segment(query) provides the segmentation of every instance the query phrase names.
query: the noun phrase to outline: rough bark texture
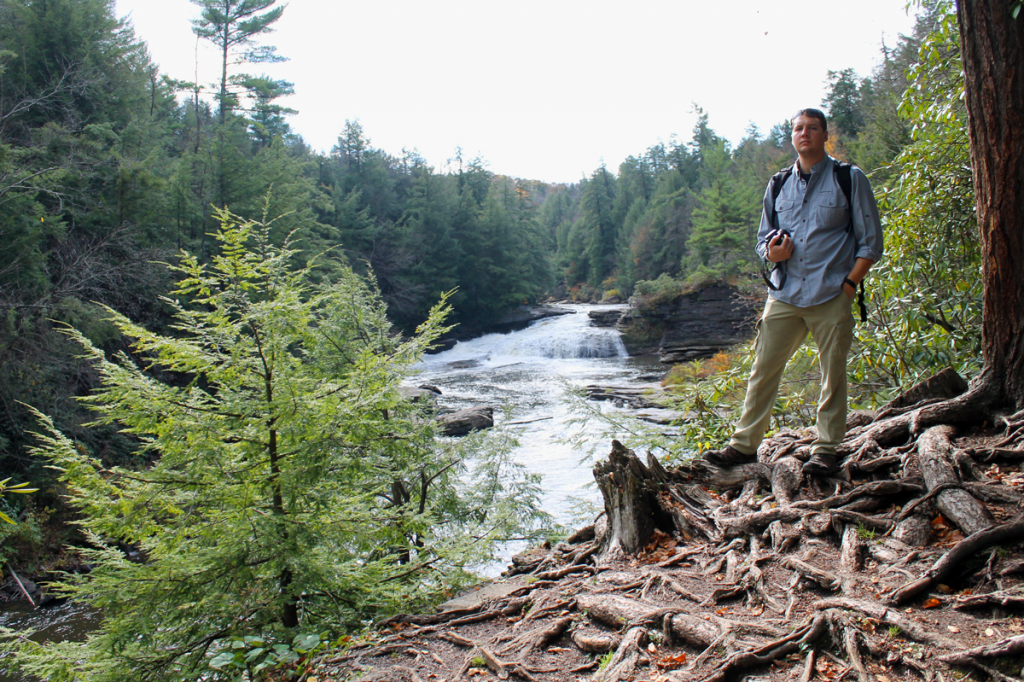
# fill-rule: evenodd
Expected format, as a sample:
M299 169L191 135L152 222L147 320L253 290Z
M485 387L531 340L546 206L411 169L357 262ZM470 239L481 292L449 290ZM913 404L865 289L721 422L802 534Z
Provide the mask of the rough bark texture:
M627 554L635 554L646 544L655 527L654 510L658 508L656 500L657 484L650 470L636 456L617 441L613 441L608 461L600 463L594 467L594 476L605 501L605 509L609 527L601 552L606 555L620 549Z
M945 368L911 388L903 392L883 407L882 411L889 409L900 409L913 406L923 400L946 399L951 399L966 393L969 387L967 382L951 368Z
M951 426L938 426L930 429L923 434L918 442L920 464L926 487L930 493L937 491L936 502L939 509L968 535L986 529L994 524L994 520L985 505L964 489L953 462L950 439L955 432Z
M965 74L966 100L978 219L982 247L984 287L983 316L983 349L985 364L982 380L996 388L1000 402L1008 402L1017 409L1024 408L1024 175L1020 172L1024 164L1024 20L1011 18L1011 4L1006 0L957 0L962 57Z

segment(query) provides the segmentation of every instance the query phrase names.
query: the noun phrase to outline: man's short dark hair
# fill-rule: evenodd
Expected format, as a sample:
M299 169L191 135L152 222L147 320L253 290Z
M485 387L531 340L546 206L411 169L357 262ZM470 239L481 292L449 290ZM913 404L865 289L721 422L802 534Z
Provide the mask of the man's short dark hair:
M825 115L821 110L814 108L806 108L798 111L789 119L792 121L801 116L819 119L821 122L823 131L827 132L827 120Z

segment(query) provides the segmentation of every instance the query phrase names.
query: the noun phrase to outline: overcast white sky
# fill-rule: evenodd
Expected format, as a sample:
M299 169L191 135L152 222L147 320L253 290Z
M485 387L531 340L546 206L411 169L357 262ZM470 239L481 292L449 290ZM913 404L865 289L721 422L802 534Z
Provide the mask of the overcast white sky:
M416 149L439 171L461 146L464 158L481 157L493 172L550 182L575 182L605 163L614 171L622 160L674 135L688 141L695 120L694 101L709 114L712 128L732 142L740 141L751 121L765 132L800 107L821 105L828 71L852 68L866 76L879 61L882 44L892 46L914 26L902 0L817 0L802 3L755 0L544 0L290 0L275 32L263 39L291 61L275 65L248 65L245 71L293 81L297 93L283 103L300 112L289 123L315 150L330 151L347 120L359 120L372 145L397 156L403 148ZM116 0L117 13L129 17L163 73L176 78L213 83L219 79L218 57L210 45L197 42L189 22L200 10L187 0Z

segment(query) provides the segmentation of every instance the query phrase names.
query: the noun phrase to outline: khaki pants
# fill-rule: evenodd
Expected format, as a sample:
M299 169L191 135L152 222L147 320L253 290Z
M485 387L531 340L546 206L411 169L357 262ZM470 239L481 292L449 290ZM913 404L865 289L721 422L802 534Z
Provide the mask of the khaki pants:
M769 298L757 328L754 367L749 381L742 416L729 444L744 454L755 454L769 426L771 413L786 364L810 333L818 347L821 376L821 391L817 412L818 437L811 446L811 452L834 454L846 431L847 396L846 363L852 340L854 324L850 299L844 292L822 304L801 308Z

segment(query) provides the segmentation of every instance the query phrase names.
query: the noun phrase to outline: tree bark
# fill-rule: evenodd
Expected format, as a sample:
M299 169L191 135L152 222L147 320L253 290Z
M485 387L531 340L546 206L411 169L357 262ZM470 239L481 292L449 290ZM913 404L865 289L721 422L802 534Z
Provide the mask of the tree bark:
M919 460L926 487L930 493L942 487L946 489L936 495L936 504L946 517L958 526L966 537L994 525L995 521L985 505L964 489L952 461L950 441L954 434L953 428L949 426L939 426L931 428L922 435L918 441Z
M965 75L966 101L978 219L982 250L984 283L982 339L984 368L978 382L996 389L999 403L1008 403L1018 410L1024 408L1024 177L1020 172L1024 164L1024 18L1012 18L1012 4L1004 0L957 0L961 50Z
M617 440L612 441L612 450L607 461L597 464L593 471L597 484L603 495L609 528L601 552L604 557L618 549L631 556L637 554L648 541L655 527L655 512L658 508L656 500L658 485L650 469L640 461L632 451L627 449Z

